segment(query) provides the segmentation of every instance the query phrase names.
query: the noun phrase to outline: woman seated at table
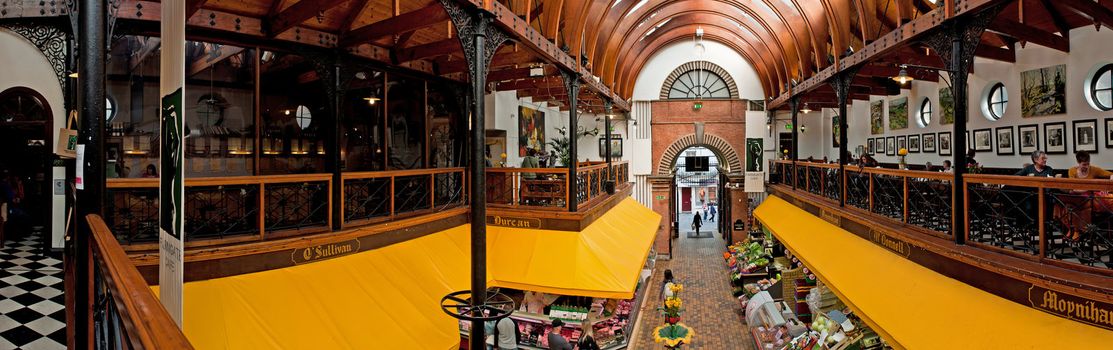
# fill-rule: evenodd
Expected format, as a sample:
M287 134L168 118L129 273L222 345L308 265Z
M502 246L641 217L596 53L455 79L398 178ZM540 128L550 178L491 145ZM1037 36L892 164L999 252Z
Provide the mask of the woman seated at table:
M1078 240L1082 234L1092 222L1093 212L1108 212L1113 211L1113 197L1107 192L1102 191L1072 190L1069 195L1060 196L1058 202L1064 203L1062 207L1056 208L1056 215L1067 229L1066 238L1070 240ZM1113 173L1098 167L1090 165L1090 154L1085 151L1078 151L1075 156L1078 165L1069 169L1068 174L1070 178L1085 179L1113 179Z
M1023 176L1054 177L1054 171L1051 167L1047 165L1047 157L1046 152L1039 150L1032 152L1030 157L1033 163L1026 166L1013 175Z
M538 168L540 167L536 149L531 148L527 148L527 156L522 159L521 164L521 168ZM522 173L522 177L526 179L534 179L538 176L534 173L530 172Z
M862 154L860 158L859 165L859 167L878 167L879 164L878 161L871 156L867 154Z

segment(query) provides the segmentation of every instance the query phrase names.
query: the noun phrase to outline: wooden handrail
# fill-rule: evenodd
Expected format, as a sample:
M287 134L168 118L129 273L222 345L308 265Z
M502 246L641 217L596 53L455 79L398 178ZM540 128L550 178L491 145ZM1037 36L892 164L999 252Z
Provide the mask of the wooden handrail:
M312 182L327 181L331 179L331 174L326 174L318 173L316 174L291 174L256 176L203 177L193 178L185 178L186 187L195 186L247 185L283 183L308 182ZM158 188L158 178L125 178L123 179L107 179L106 184L106 188Z
M395 170L389 171L376 171L354 172L345 172L341 173L341 177L343 180L354 179L377 178L381 178L403 176L426 175L434 174L455 173L457 172L462 173L466 170L462 167L457 167L453 168L442 168L420 169Z
M1059 178L1026 176L1004 175L972 174L964 174L963 177L968 184L976 184L974 183L1018 186L1040 188L1047 188L1069 190L1090 190L1113 191L1113 181L1106 179L1089 179Z
M486 171L488 173L526 173L549 174L568 174L568 168L487 168Z
M161 304L122 248L101 217L89 214L86 219L91 229L93 237L91 246L93 261L97 264L111 294L131 347L137 349L193 349L192 345Z

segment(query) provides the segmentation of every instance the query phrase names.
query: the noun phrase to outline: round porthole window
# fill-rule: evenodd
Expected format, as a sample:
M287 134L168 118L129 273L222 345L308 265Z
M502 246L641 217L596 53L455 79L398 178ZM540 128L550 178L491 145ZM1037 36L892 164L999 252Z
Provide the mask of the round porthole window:
M1006 87L1000 82L995 82L990 85L983 95L982 106L983 115L990 121L995 121L999 120L1004 116L1007 109L1008 101L1008 93Z
M932 106L929 98L924 98L922 101L917 114L918 116L919 126L924 127L929 126L931 121L932 115Z
M1094 108L1100 111L1108 111L1113 110L1113 63L1099 65L1094 67L1089 74L1084 87L1087 102Z

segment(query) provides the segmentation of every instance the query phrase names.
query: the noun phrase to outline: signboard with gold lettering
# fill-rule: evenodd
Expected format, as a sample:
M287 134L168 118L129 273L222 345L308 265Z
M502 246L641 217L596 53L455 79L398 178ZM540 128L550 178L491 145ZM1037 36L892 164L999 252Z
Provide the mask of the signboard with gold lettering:
M352 240L318 245L302 248L294 249L291 255L291 259L294 264L300 264L333 258L352 254L360 251L360 242L357 238Z
M488 215L486 221L487 225L496 226L518 228L527 228L536 229L541 228L541 220L537 218L529 218L513 217L497 215Z
M883 247L897 254L907 258L911 255L910 245L906 242L897 239L885 234L878 230L872 229L870 231L870 240L874 243Z
M836 226L841 226L841 216L834 212L823 209L821 209L821 218L826 221Z
M1106 303L1083 298L1073 295L1060 293L1033 285L1028 290L1029 303L1032 307L1048 313L1106 329L1113 330L1113 305Z

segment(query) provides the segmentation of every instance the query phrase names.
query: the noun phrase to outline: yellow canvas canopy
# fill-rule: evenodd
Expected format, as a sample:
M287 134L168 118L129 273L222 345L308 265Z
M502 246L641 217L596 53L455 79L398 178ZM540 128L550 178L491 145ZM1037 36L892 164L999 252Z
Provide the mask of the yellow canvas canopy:
M455 349L459 344L458 322L440 310L440 299L450 292L469 288L470 265L469 226L465 225L378 249L309 264L236 276L186 283L185 288L184 332L197 349L375 349L382 348ZM658 214L628 198L580 232L570 232L489 227L488 248L488 285L562 294L620 298L631 298L660 220Z

